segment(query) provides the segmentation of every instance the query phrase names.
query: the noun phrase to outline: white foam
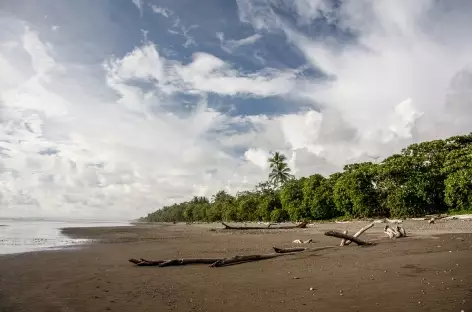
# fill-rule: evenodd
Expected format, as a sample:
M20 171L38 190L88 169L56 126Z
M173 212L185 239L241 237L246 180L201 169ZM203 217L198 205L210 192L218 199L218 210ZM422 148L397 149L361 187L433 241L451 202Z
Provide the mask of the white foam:
M61 228L74 227L93 227L116 226L128 226L131 224L127 222L67 221L26 220L0 220L0 224L6 226L0 226L0 254L7 254L46 250L60 249L72 246L76 246L88 243L92 240L84 239L71 238L61 233Z

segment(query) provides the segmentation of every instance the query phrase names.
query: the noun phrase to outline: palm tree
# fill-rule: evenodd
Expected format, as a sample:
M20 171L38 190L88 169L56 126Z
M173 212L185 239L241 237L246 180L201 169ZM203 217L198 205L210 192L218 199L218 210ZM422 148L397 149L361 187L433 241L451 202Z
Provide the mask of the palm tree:
M269 181L276 187L281 186L289 180L293 178L293 175L291 174L291 170L286 162L286 156L278 152L275 152L272 157L268 159L269 167L271 171L269 175Z
M278 152L274 152L276 153L273 153L273 157L269 158L268 161L270 165L270 169L272 169L276 167L278 163L285 163L286 161L286 156Z

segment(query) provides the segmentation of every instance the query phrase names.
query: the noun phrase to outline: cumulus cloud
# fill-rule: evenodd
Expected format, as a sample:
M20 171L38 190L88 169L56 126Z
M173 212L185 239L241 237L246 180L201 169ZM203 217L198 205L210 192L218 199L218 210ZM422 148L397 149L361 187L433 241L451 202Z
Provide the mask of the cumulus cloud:
M283 71L269 68L255 73L243 74L229 64L211 54L200 52L193 54L191 63L183 64L177 61L168 60L160 56L154 44L148 43L142 47L137 48L122 59L112 61L106 65L108 73L108 81L110 85L124 96L131 96L133 104L138 96L145 96L135 87L120 83L133 79L147 80L155 84L155 86L165 93L170 94L177 92L183 92L192 94L213 93L230 96L243 95L266 97L271 96L288 94L296 88L298 70L289 70Z
M225 128L229 124L243 122L209 109L205 95L210 92L232 95L240 93L256 97L279 92L271 83L294 75L275 72L247 75L242 75L223 61L208 54L197 54L190 63L185 64L162 57L155 46L147 42L120 58L112 57L104 62L104 84L96 87L108 90L103 98L94 98L95 91L79 88L81 94L58 92L71 89L69 84L81 86L86 77L76 76L64 81L63 76L72 73L71 65L59 63L54 56L56 52L53 46L41 40L41 36L29 28L19 28L20 38L17 49L28 56L24 62L3 51L0 56L8 66L9 72L2 71L0 82L5 88L1 90L1 181L3 216L20 215L94 217L136 217L163 205L188 198L193 195L210 195L222 187L232 192L249 187L261 179L261 174L254 171L252 163L234 156L217 140L223 140L216 130ZM166 109L166 104L172 104L176 94L195 94L200 98L188 115L180 116ZM21 75L21 68L29 67L30 75ZM228 78L229 85L220 82Z
M451 135L471 130L472 43L467 40L472 5L453 6L442 1L349 1L337 8L323 0L237 0L240 21L255 28L256 35L227 40L221 33L219 44L231 52L245 45L260 44L260 33L281 34L287 49L295 49L306 65L302 67L243 69L236 59L224 59L210 49L188 44L194 51L183 57L163 53L164 48L148 34L145 42L103 57L95 65L65 56L61 42L69 40L67 24L52 34L61 38L55 43L49 42L52 24L44 29L10 15L0 15L0 125L0 216L24 215L126 218L137 217L167 204L187 199L194 195L210 195L222 188L232 192L249 188L267 177L267 159L272 151L281 151L289 157L291 169L299 176L315 173L330 174L347 163L384 157L413 142ZM257 105L255 99L300 101L313 105L289 114L229 115L211 108L210 99L216 96L223 102L238 105L236 100ZM173 21L171 30L183 35L183 22L172 10L150 6L154 12ZM321 20L347 35L338 37L321 32L315 39L306 26L318 25ZM309 75L303 71L314 67L317 74ZM188 33L193 28L185 27L186 36L198 44ZM290 19L279 12L291 12L294 18ZM213 38L218 29L213 29L206 37ZM141 11L143 2L132 0Z
M270 155L267 151L257 148L249 148L244 154L245 158L260 168L260 169L265 170L268 168L268 161L267 161L270 156Z
M343 148L352 147L345 157L370 153L384 156L399 146L415 141L457 133L466 130L458 125L443 131L431 131L435 126L463 119L462 114L453 114L449 95L454 76L470 68L472 46L468 40L461 41L456 37L463 35L461 30L471 26L471 22L457 17L465 15L464 10L471 11L471 6L464 2L447 10L442 10L441 2L427 1L359 1L343 3L339 9L330 6L328 1L276 1L238 0L239 14L242 21L251 24L256 29L282 33L305 57L307 61L331 78L314 91L304 90L303 94L322 105L320 118L324 120L325 111L336 111L346 127L351 128L354 135L348 136L340 143ZM353 42L338 42L329 37L314 40L276 13L276 10L295 10L300 23L309 23L315 19L326 18L340 29L357 34ZM308 139L287 133L298 148L305 147L320 155L339 150L341 145L324 142L326 135L316 136L317 124L309 127L313 133ZM471 90L471 84L467 83L461 88ZM293 130L294 133L307 133L300 131Z

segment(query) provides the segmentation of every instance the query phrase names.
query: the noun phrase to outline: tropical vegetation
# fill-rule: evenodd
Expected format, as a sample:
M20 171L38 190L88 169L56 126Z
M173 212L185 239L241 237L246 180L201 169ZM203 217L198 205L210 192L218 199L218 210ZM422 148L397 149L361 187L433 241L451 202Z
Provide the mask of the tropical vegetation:
M221 190L210 198L202 197L194 197L188 201L164 207L142 218L143 221L170 222L261 221L280 222L284 221L325 220L336 218L413 217L429 214L449 212L472 212L472 134L456 136L445 139L413 144L378 163L367 162L346 165L343 171L326 177L316 174L306 177L296 178L292 175L285 156L277 151L268 160L270 172L267 181L259 183L252 191L239 192L233 195Z

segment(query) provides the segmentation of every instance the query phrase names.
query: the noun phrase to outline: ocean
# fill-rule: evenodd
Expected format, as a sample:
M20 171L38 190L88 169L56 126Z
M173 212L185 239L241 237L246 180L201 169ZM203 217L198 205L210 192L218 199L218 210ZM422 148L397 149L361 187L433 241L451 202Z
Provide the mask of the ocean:
M51 250L67 248L80 245L90 241L86 239L78 239L70 238L61 233L61 228L74 227L95 227L118 226L131 226L130 222L102 221L90 221L78 220L74 221L34 219L0 219L0 254L10 254L46 250Z

